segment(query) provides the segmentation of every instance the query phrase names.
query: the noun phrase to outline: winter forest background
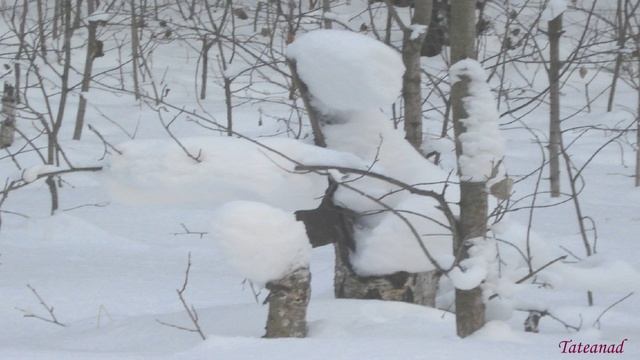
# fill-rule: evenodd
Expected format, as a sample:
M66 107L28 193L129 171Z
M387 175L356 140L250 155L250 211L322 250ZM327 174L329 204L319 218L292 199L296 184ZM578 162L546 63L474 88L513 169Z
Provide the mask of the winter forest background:
M0 122L0 355L1 359L302 359L452 359L475 358L556 359L583 343L581 358L640 358L640 241L640 0L3 0L0 4L0 48L3 88Z

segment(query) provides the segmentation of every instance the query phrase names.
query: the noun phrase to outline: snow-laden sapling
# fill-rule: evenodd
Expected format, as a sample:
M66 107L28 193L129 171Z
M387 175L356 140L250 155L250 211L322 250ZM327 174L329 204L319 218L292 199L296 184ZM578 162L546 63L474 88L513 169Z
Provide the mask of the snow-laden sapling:
M454 241L454 253L461 258L459 271L453 271L448 275L453 281L456 288L456 314L457 332L459 336L466 337L483 326L485 322L485 307L481 285L488 278L490 267L490 257L487 253L491 246L486 238L488 211L488 189L492 183L502 180L504 172L500 167L504 154L504 144L498 126L499 117L491 89L486 82L486 74L481 64L472 58L461 59L461 54L473 48L473 34L461 33L459 43L452 44L452 57L456 62L450 67L453 118L456 141L456 150L460 180L460 205L459 234ZM459 10L473 17L472 5ZM461 26L470 19L455 17L456 22Z
M303 223L296 221L294 214L262 203L246 201L234 201L224 205L216 211L211 232L232 265L247 278L257 284L264 285L271 291L267 298L269 309L265 338L290 337L305 337L307 332L306 321L306 313L310 295L310 282L309 259L311 247L307 237Z

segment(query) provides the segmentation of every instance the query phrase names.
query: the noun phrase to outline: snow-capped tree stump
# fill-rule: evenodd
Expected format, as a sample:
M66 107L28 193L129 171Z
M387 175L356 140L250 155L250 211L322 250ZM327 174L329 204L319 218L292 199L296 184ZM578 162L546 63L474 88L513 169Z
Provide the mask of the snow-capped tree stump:
M299 268L281 279L267 283L266 288L271 291L267 299L269 307L265 338L293 337L305 337L307 333L306 312L310 297L310 283L311 275L308 268Z
M3 118L0 127L0 148L4 148L12 145L15 137L15 109L16 99L15 88L11 85L5 82L4 86L4 90L2 98L2 108L1 112Z

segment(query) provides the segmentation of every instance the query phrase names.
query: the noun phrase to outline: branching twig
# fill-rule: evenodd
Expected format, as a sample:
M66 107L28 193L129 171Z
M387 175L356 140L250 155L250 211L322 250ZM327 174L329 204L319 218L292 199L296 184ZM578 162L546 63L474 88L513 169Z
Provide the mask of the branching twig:
M34 288L29 284L25 285L27 286L38 300L41 305L46 309L49 315L49 318L35 314L30 311L16 307L16 310L23 312L23 317L30 318L34 318L60 326L64 327L68 326L65 324L60 322L55 315L53 306L49 306Z
M634 292L630 292L630 293L613 303L603 310L596 319L593 324L594 327L600 328L600 319L610 310L614 307L633 295L634 295Z
M184 281L182 287L179 289L175 289L181 302L190 319L194 326L194 328L189 328L177 325L164 322L160 320L156 319L157 322L163 325L175 328L186 331L193 332L197 332L202 339L202 340L206 340L206 337L203 332L200 326L199 322L199 318L195 308L188 305L184 297L184 293L188 285L190 269L191 267L191 252L188 255L188 263L186 268Z

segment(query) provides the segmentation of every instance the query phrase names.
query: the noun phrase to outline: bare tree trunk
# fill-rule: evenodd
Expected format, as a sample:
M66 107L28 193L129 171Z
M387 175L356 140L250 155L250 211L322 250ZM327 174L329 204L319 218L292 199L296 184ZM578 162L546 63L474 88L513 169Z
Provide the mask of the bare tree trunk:
M205 35L202 40L202 63L201 82L200 99L204 100L206 97L207 86L208 70L209 51L212 44Z
M638 84L637 90L637 111L636 115L637 129L636 143L636 147L638 147L636 151L636 165L635 184L636 188L640 186L640 84ZM638 71L640 74L640 59L638 59ZM637 48L640 53L640 45Z
M402 94L405 106L404 121L405 137L419 152L422 145L423 136L422 131L422 106L421 83L421 65L420 63L421 51L426 34L426 28L416 36L416 31L420 31L415 25L421 25L426 27L429 23L431 18L432 4L432 0L415 0L415 9L412 21L413 26L403 30L403 46L402 57L406 69L403 78L403 87Z
M488 202L485 182L460 181L460 218L459 233L454 240L454 254L459 255L461 259L469 258L469 240L486 237ZM450 28L451 44L451 64L455 63L466 58L476 58L475 47L475 0L458 0L451 2L451 24ZM481 289L479 286L470 290L456 289L455 297L457 334L461 337L466 337L481 328L485 322L485 306L483 302ZM452 85L451 94L452 116L456 141L456 154L459 158L462 152L460 136L466 132L462 120L468 117L465 109L463 100L468 94L469 78L464 78Z
M131 35L132 57L133 75L134 89L135 99L138 100L140 99L140 91L138 74L139 62L139 56L138 52L139 46L139 39L137 27L138 27L138 20L136 16L136 11L135 0L130 0L131 8Z
M21 102L20 96L21 82L21 69L20 62L22 55L24 45L25 37L25 32L26 20L28 9L28 0L24 0L18 34L19 38L19 46L18 51L15 58L14 70L15 78L15 99L17 103Z
M231 85L232 81L225 74L223 80L224 84L225 98L225 103L227 119L227 136L233 136L233 109L232 98Z
M628 19L627 8L628 0L624 0L624 5L622 0L617 0L617 25L618 29L617 50L616 57L610 90L607 107L608 112L612 111L616 92L617 82L619 77L623 59L621 51L624 47L626 40L626 35L628 23Z
M43 12L43 7L42 0L37 0L37 8L38 34L40 50L43 57L45 57L47 50L46 43L46 39L44 31L44 20L45 16Z
M331 29L332 27L332 23L331 19L327 18L327 13L330 13L331 9L330 4L331 0L322 0L323 23L323 28L326 29Z
M549 73L550 95L550 121L549 144L549 162L550 191L552 197L560 197L560 141L561 143L560 121L559 74L560 70L559 49L559 41L562 30L562 14L548 22L548 30L550 45L550 58Z
M84 124L86 110L87 100L83 94L89 91L93 64L96 54L96 39L97 21L89 21L88 26L88 41L81 89L83 93L80 98L73 137L74 140L80 140ZM87 5L87 10L89 16L94 12L94 5L93 0L88 0Z
M76 0L75 16L73 22L72 30L78 29L80 26L81 18L81 14L82 0ZM93 0L87 0L87 2L93 2Z
M299 268L281 279L276 281L269 282L266 286L270 293L267 299L269 306L268 318L266 328L266 338L294 337L305 337L307 333L306 314L311 292L310 284L311 276L308 268Z
M53 23L52 28L52 35L54 39L57 39L59 35L59 24L61 16L60 13L60 5L62 0L55 0L54 5Z
M67 99L69 91L69 77L71 62L71 38L72 34L71 23L71 0L62 0L62 14L64 18L64 65L61 77L61 91L57 114L48 135L48 143L47 164L54 165L58 162L58 135L63 122ZM58 190L55 182L52 176L48 176L45 183L48 185L51 197L51 214L53 215L57 210L59 206Z
M2 108L1 112L3 118L0 127L0 148L8 147L12 145L14 140L16 123L15 112L16 99L15 96L15 88L10 83L4 82L4 90L2 98Z

